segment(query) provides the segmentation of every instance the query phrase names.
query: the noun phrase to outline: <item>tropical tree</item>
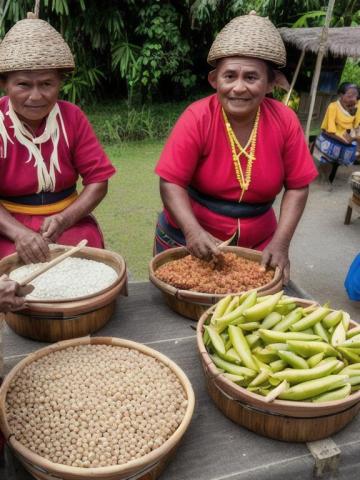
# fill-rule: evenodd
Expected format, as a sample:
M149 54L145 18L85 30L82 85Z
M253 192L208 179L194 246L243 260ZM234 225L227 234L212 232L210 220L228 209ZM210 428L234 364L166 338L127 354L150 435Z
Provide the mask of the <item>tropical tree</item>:
M322 24L328 0L230 0L126 0L46 0L40 0L40 18L47 20L63 35L74 53L77 66L76 71L65 80L62 94L72 101L89 102L102 96L126 96L130 104L137 99L157 98L169 92L173 95L185 96L192 92L194 88L203 89L206 81L206 55L215 35L231 18L254 10L269 17L278 26L313 26ZM0 0L0 38L17 21L25 18L27 11L33 10L35 0ZM348 25L360 22L360 0L337 0L334 13L333 25Z

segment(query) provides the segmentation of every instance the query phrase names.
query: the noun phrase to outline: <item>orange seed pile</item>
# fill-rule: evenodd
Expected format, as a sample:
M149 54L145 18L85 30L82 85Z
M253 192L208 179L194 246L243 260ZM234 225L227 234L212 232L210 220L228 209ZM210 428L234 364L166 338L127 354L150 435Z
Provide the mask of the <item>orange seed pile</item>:
M156 270L155 274L160 280L177 288L205 293L225 294L230 293L235 293L263 286L271 281L274 275L274 270L263 271L258 263L254 261L240 257L233 253L223 253L221 260L214 268L214 264L189 255L177 260L169 262L163 265Z

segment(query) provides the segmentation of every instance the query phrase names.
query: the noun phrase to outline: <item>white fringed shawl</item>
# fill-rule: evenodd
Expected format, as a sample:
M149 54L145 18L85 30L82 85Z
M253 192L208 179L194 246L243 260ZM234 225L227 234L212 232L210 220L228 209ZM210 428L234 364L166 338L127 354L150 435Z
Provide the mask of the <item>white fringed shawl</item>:
M30 162L34 157L34 166L37 170L38 186L37 193L44 191L54 191L56 183L56 172L61 172L58 155L58 146L60 135L60 124L67 146L69 147L68 139L60 109L57 103L54 106L47 117L44 132L38 137L34 137L25 125L21 122L13 108L9 99L9 109L7 114L11 120L15 138L28 150L29 156L26 163ZM41 152L41 144L46 143L50 138L53 145L53 150L51 154L50 161L49 170L48 170ZM7 140L13 143L8 134L4 122L4 117L1 113L0 118L0 134L4 147L4 155L6 158L7 146Z
M0 111L0 136L2 140L1 155L2 158L6 158L7 154L7 141L13 142L9 136L5 126L4 123L4 116L1 110Z

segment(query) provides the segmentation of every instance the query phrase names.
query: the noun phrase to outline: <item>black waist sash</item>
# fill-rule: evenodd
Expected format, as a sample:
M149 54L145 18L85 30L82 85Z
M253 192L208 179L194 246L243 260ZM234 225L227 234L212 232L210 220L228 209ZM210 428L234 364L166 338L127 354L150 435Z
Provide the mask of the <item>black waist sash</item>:
M247 218L261 215L267 212L272 206L275 199L266 203L252 203L231 201L219 199L208 195L198 191L189 185L187 191L190 197L197 202L212 211L221 215L234 218Z
M68 197L76 191L76 184L66 189L59 192L40 192L35 194L19 196L1 196L1 200L5 200L6 201L24 205L47 205L55 203L63 200Z

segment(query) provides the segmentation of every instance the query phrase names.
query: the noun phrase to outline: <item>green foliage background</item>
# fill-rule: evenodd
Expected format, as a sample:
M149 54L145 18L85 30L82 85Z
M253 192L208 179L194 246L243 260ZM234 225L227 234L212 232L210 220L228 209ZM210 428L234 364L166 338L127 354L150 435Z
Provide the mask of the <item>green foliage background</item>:
M214 36L231 18L255 10L262 15L268 15L277 26L308 26L321 25L324 19L327 0L124 0L42 0L40 4L40 18L48 21L61 32L71 47L76 57L77 69L64 83L63 96L71 101L90 104L96 100L106 98L126 98L130 106L153 100L181 99L204 89L206 84L206 56ZM26 12L34 9L35 0L0 0L0 38L15 22L26 17ZM335 26L360 24L360 0L336 0L333 22Z

